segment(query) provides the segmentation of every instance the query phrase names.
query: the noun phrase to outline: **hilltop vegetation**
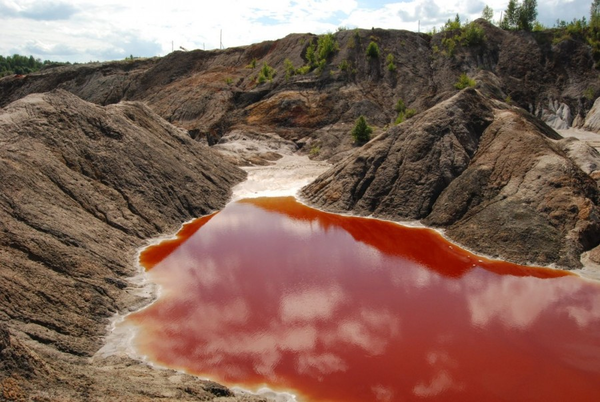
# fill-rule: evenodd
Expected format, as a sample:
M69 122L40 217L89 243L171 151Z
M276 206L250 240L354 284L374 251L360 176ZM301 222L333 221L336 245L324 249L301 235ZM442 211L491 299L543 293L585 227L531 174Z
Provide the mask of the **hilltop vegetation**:
M15 53L13 56L0 56L0 77L15 74L27 74L41 70L45 66L62 64L60 63L47 60L43 61L39 58L37 59L32 56L27 57Z

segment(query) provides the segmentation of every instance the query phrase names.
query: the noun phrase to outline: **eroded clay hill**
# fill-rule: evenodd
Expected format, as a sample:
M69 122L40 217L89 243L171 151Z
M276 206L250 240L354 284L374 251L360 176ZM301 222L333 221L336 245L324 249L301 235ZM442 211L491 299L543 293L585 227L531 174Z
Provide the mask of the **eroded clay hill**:
M71 92L85 100L103 105L129 100L143 101L154 111L168 121L187 130L192 137L214 143L232 131L247 130L278 134L319 158L338 160L353 147L347 132L358 116L362 115L381 132L397 118L394 107L399 99L419 113L456 94L454 84L462 72L476 79L483 75L493 78L496 91L489 94L501 100L508 100L550 123L554 128L582 127L600 89L593 51L583 40L563 39L557 41L553 31L530 33L505 31L478 19L475 23L483 29L484 39L466 45L457 40L452 50L444 39L453 39L458 32L448 31L433 36L398 30L344 30L333 35L338 49L325 58L320 68L304 73L297 70L309 65L307 51L312 42L316 46L318 38L310 34L292 34L280 40L243 47L212 51L174 52L162 58L54 68L25 77L11 77L0 80L0 107L33 92L45 92L58 87ZM260 84L257 79L264 62L275 70L273 79ZM366 50L371 42L376 43L380 51L378 57L367 57Z
M476 90L467 89L410 120L393 128L367 144L302 190L302 194L310 203L329 210L378 216L394 220L420 220L429 225L447 228L446 234L460 243L480 252L513 260L544 265L555 264L562 267L578 267L581 252L597 246L600 239L600 213L597 184L590 176L590 160L595 170L600 160L595 150L585 145L578 164L567 155L574 141L564 140L551 129L522 110L488 98Z
M136 250L150 238L175 231L182 222L222 207L230 196L230 186L244 179L244 173L160 118L141 103L126 103L105 107L90 104L65 91L59 90L48 93L30 95L0 110L0 316L0 400L62 400L207 400L231 395L230 391L218 385L170 371L156 370L124 357L92 358L104 343L109 317L148 303L127 280L136 274Z

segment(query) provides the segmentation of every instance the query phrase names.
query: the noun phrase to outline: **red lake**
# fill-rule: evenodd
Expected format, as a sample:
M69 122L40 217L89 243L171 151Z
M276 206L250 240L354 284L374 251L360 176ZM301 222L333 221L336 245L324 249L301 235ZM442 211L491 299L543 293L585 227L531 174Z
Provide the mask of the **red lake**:
M561 271L528 267L478 257L444 240L435 230L404 227L390 222L325 213L300 204L293 197L248 199L229 204L224 210L185 225L176 238L147 248L139 257L151 281L161 286L157 302L127 317L138 329L134 344L138 352L153 362L209 378L225 385L255 390L263 386L295 394L300 401L350 402L424 400L447 401L600 401L600 285Z

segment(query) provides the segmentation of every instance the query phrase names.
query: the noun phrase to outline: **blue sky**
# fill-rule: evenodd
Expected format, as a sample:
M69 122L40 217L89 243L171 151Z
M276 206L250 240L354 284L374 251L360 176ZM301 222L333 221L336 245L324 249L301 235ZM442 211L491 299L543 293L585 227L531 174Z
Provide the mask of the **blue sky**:
M366 28L377 27L417 31L420 22L421 31L427 31L434 27L439 27L458 12L463 21L477 19L486 4L493 8L496 20L506 7L508 0L406 0L396 1L374 0L267 0L255 1L233 0L196 1L182 0L0 0L0 54L7 56L17 53L43 59L77 62L116 60L132 55L138 57L162 56L181 46L187 49L218 49L221 30L225 47L239 46L283 37L290 33L312 32L318 34L336 30L340 26ZM592 0L538 0L538 20L551 27L557 19L570 21L574 18L588 17Z

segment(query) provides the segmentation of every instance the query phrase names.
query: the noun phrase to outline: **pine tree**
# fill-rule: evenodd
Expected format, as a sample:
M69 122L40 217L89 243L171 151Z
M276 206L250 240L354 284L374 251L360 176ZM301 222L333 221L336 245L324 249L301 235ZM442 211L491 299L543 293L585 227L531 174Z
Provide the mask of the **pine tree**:
M356 143L360 144L368 142L370 140L370 136L373 130L367 123L365 118L361 115L357 120L355 126L352 131L351 134L355 142Z
M491 23L492 23L494 13L492 8L487 5L486 5L483 10L482 13L482 18Z
M531 31L533 27L537 17L537 0L523 0L523 4L518 7L517 17L518 15L517 24L519 29L527 31Z
M592 3L590 13L590 26L594 29L600 29L600 0L594 0Z
M518 13L518 5L516 0L509 0L509 1L502 23L502 28L507 29L511 29L517 27Z

